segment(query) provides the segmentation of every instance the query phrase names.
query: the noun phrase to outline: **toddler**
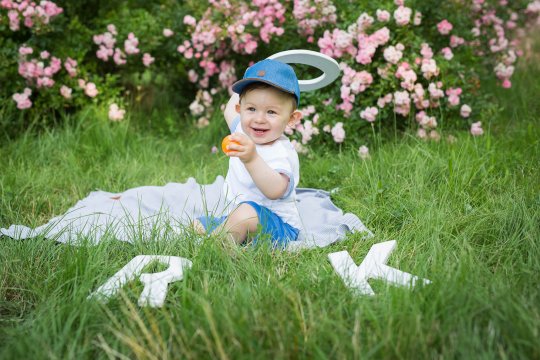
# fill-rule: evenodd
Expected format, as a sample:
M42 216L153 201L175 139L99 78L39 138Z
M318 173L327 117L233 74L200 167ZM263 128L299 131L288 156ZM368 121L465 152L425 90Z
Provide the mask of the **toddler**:
M228 146L229 167L224 186L224 192L228 201L237 207L225 217L200 217L194 224L199 231L224 231L230 239L239 244L245 242L250 236L258 231L269 236L274 246L284 247L289 241L296 240L302 225L296 205L296 187L299 181L299 161L296 151L284 132L287 125L294 127L300 120L302 116L298 109L300 98L298 80L294 71L289 65L274 60L266 59L253 65L246 70L243 79L233 84L232 89L235 93L228 102L224 112L224 116L231 132L231 142Z

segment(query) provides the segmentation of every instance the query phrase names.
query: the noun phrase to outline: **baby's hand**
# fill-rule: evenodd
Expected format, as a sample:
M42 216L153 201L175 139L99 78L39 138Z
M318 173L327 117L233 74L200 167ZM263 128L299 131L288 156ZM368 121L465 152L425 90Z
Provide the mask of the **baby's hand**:
M231 141L228 146L228 150L227 155L237 157L244 163L248 163L254 159L257 154L254 142L246 135L241 133L236 132L231 135L230 139Z

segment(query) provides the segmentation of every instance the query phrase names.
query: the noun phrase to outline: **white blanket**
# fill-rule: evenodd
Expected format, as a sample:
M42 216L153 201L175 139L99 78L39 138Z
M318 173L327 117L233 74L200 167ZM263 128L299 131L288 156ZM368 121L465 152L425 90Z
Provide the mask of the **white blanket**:
M122 241L132 242L138 239L149 239L167 230L180 233L197 217L205 214L222 215L229 213L229 207L222 196L223 176L218 176L213 184L199 185L192 177L185 183L170 183L164 186L146 186L130 189L122 193L111 193L103 191L93 191L85 198L79 201L63 215L53 218L47 223L34 229L21 225L11 225L8 229L0 228L0 234L19 240L41 236L64 243L76 244L81 240L97 243L107 235ZM290 242L286 250L327 246L344 238L348 232L363 232L365 237L374 236L356 215L349 213L343 214L342 210L333 204L327 191L312 189L298 188L297 193L297 205L305 230L300 232L298 241Z

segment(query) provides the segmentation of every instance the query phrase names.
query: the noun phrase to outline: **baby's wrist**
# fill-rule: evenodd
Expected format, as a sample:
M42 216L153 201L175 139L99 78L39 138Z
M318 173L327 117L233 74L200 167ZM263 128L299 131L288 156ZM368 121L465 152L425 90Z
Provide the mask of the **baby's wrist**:
M255 162L255 161L258 157L258 155L256 151L254 150L252 155L244 158L241 158L241 160L244 164L245 165L249 165Z

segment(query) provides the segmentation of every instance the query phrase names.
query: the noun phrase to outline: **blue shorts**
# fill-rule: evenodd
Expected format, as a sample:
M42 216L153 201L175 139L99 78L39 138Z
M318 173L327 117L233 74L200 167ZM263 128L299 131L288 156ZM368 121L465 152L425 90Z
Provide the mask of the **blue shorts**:
M246 201L239 204L245 203L253 207L258 216L259 223L261 227L260 234L265 234L269 236L274 246L285 247L289 241L295 241L298 236L299 230L286 223L276 214L269 209L254 202L250 201ZM208 216L203 216L198 218L208 234L212 232L212 231L226 220L227 216L218 217ZM256 243L259 236L258 234L254 239L254 243Z

